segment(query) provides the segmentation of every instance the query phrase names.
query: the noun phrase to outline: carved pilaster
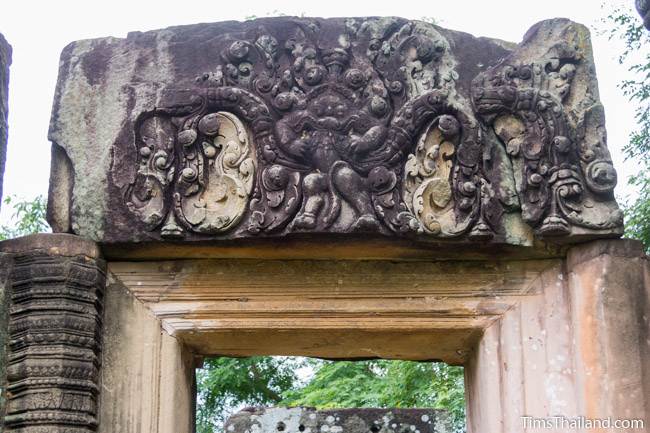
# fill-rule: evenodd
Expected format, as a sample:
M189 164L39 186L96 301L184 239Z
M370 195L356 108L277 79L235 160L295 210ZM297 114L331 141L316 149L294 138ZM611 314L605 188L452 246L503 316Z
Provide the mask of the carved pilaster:
M13 241L2 249L12 254L12 265L7 286L10 297L9 312L9 331L6 380L7 400L4 420L5 431L27 433L85 433L95 431L97 426L98 375L105 276L105 263L99 258L93 243L72 236L62 235L37 235Z

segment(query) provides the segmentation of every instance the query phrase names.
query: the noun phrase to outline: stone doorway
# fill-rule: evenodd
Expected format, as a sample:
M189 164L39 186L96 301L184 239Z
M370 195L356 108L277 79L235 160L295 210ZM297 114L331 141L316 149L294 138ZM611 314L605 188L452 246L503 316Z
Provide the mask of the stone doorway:
M50 369L59 358L24 354L21 344L47 350L63 350L62 367L81 352L66 335L79 333L72 328L60 331L64 346L43 346L41 337L25 340L20 335L49 335L39 312L46 308L54 321L61 307L70 310L68 290L95 286L100 300L97 320L103 318L94 352L99 373L82 406L48 409L55 415L79 410L97 416L99 432L191 433L194 428L195 397L194 370L202 356L297 355L348 359L374 357L394 359L439 360L465 367L468 432L522 432L522 416L646 419L648 411L648 266L639 243L622 240L601 240L570 248L563 257L516 259L477 258L468 260L419 257L387 259L381 249L366 248L366 258L353 260L338 249L339 259L303 260L298 249L276 249L263 259L224 257L213 249L213 258L170 260L153 257L143 261L142 252L120 253L120 260L113 260L111 249L105 249L105 263L93 243L70 235L33 235L2 243L2 257L9 316L11 339L7 368L8 388L7 422L42 410L29 404L34 395L16 373L41 364ZM79 270L106 269L107 285L96 275ZM47 293L48 305L40 300Z
M171 261L109 261L102 375L101 431L124 431L125 423L139 422L141 431L192 432L194 399L193 370L201 355L297 355L347 359L374 357L394 359L439 360L466 367L467 431L521 432L522 416L603 416L644 418L648 405L642 390L647 388L647 345L643 345L642 316L622 312L639 311L647 298L643 281L645 259L637 244L627 241L600 241L570 249L566 257L519 260L369 260L223 259ZM621 394L622 389L635 394L633 402Z

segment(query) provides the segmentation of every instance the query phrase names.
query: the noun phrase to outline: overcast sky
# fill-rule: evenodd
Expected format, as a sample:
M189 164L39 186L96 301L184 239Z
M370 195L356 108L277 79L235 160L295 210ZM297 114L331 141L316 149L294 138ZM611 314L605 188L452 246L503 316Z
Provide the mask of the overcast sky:
M108 36L124 37L128 31L145 31L175 25L228 20L243 20L250 16L297 15L329 17L342 16L400 16L413 19L432 17L442 26L471 33L478 36L488 36L518 42L530 26L544 18L566 17L591 27L601 97L606 109L609 147L619 174L618 196L632 193L625 186L627 176L634 173L635 164L624 164L621 151L634 124L633 109L616 85L626 76L625 69L617 64L616 58L621 46L596 32L605 28L599 21L614 7L620 5L631 6L634 0L607 0L601 9L601 0L454 0L327 0L321 1L287 0L280 2L254 0L238 1L159 0L155 1L122 0L96 1L48 1L4 0L0 15L0 30L13 47L13 63L11 69L10 85L8 158L4 181L4 194L17 195L30 198L40 194L47 194L50 152L47 132L52 99L57 75L59 53L66 44L75 40ZM10 208L4 205L0 221L6 221Z

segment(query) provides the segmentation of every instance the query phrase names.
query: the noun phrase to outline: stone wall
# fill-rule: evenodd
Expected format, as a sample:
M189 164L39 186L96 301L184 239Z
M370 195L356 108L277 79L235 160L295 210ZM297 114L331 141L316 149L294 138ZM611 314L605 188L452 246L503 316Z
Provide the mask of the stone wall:
M8 99L9 67L11 63L11 47L7 42L2 34L0 34L0 210L2 206L3 180L5 167L8 132ZM8 334L6 331L8 328L8 297L9 293L5 285L9 277L9 273L11 258L0 251L0 377L4 378L6 375L6 351L8 340ZM6 394L6 387L3 382L0 393L0 411L4 414ZM3 431L4 417L0 422L0 431Z
M563 259L506 260L500 257L470 260L340 260L336 262L213 259L156 261L127 260L110 262L107 310L106 349L102 364L104 383L101 432L123 431L136 423L144 431L157 425L161 433L188 433L192 381L186 373L192 356L306 355L334 359L363 359L372 358L438 360L465 366L468 433L517 433L543 431L524 427L522 416L545 418L563 416L572 421L579 417L645 420L645 429L602 429L606 432L647 433L650 417L650 266L639 242L627 240L599 240L572 247ZM559 433L576 433L584 430L570 426L547 430ZM300 423L293 417L285 432L299 432ZM242 414L242 425L247 423L259 413ZM274 426L268 418L258 420L266 430Z
M588 243L572 248L562 266L565 270L549 269L542 274L528 296L519 299L486 330L466 366L468 433L493 432L511 433L547 431L561 433L574 433L591 431L637 433L650 431L650 318L650 267L640 242L629 240L608 240ZM643 420L644 427L610 428L582 428L578 423L580 417L590 420ZM524 425L523 416L535 418L539 427L539 419L557 417L558 423L549 428L533 428L533 424Z
M3 176L5 167L8 131L8 96L9 74L9 67L11 63L11 47L7 42L2 34L0 34L0 198L2 197L3 187ZM0 209L2 204L0 200Z
M239 272L243 264L235 260L141 261L111 262L106 269L95 244L68 234L42 234L0 243L0 282L3 288L4 360L5 431L63 433L134 431L166 433L192 433L195 390L193 370L203 356L300 355L345 359L376 357L403 359L443 359L466 366L468 432L521 433L523 416L604 419L649 419L650 409L650 321L650 267L639 242L624 240L599 240L570 248L566 258L527 260L522 263L499 259L404 262L338 261L339 271L318 276L322 261L307 264L292 260L280 263L251 261L245 265L257 269L258 278ZM249 410L232 423L269 426L278 416ZM343 428L355 412L336 411L308 422ZM427 426L442 433L443 420ZM279 265L283 276L263 271ZM299 426L303 414L288 420ZM574 432L580 429L562 428L549 431ZM400 275L402 265L411 270ZM648 429L621 430L631 433ZM410 340L411 349L401 346Z

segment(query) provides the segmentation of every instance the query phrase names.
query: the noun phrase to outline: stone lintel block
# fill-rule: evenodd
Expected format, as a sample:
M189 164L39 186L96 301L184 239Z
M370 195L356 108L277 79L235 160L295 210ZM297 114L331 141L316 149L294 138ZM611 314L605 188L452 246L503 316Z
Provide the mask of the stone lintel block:
M639 258L645 258L644 246L640 241L632 239L605 239L597 240L572 247L567 252L567 266L571 269L580 264L591 260L600 256L605 255L616 257L632 259Z
M431 409L404 409L390 408L386 409L366 408L319 410L312 408L303 407L287 408L261 408L247 408L231 416L224 425L224 431L231 433L243 433L255 431L261 433L312 433L323 432L346 433L403 433L407 432L426 433L441 433L452 432L450 418L448 411Z
M540 242L571 243L622 234L622 215L612 195L617 179L606 144L604 111L599 98L589 34L585 27L565 19L543 21L530 28L519 45L445 29L429 23L393 17L331 19L286 17L173 27L155 31L130 33L125 39L109 38L72 42L62 53L49 135L54 147L48 218L55 231L70 232L106 244L214 241L359 234L375 238L444 242L469 245L504 244L535 248Z

